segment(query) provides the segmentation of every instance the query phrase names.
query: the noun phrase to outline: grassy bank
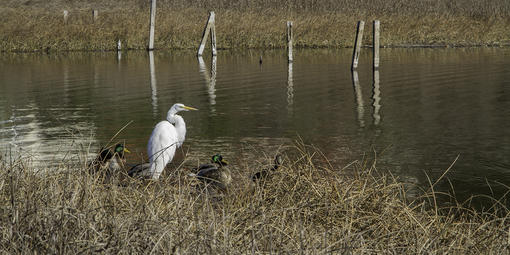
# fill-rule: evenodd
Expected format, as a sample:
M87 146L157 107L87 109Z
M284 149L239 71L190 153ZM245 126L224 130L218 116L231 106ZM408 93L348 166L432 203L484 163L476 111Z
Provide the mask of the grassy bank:
M9 161L4 158L0 163L0 248L2 253L76 253L80 252L129 253L227 254L260 253L320 254L333 253L428 253L481 254L510 252L509 211L497 204L486 212L478 212L460 206L438 207L434 202L437 195L430 191L422 192L415 201L408 198L410 188L392 177L378 172L375 166L365 161L355 162L346 166L330 166L318 151L300 145L287 150L283 166L263 184L253 185L247 177L264 164L239 161L232 164L235 183L226 193L215 193L197 186L196 180L188 176L188 165L197 159L186 159L179 168L158 182L144 182L131 179L118 180L104 184L88 176L85 162L78 164L64 163L59 171L47 173L36 172L26 160Z
M416 45L464 46L484 45L503 46L510 45L510 2L497 0L481 1L463 1L433 0L427 1L397 0L385 1L381 0L367 1L344 0L334 1L297 0L291 1L243 0L211 1L202 0L186 1L158 0L155 47L159 49L197 49L209 11L213 9L216 13L217 47L226 49L239 48L285 48L285 21L294 20L295 47L352 47L357 20L366 20L365 44L371 43L371 21L378 18L381 22L381 44L386 47ZM125 49L146 49L148 40L149 2L140 0L108 1L69 1L59 0L43 1L5 0L0 5L0 51L92 50L114 50L118 39L122 41ZM99 10L99 19L93 23L91 12L94 8ZM68 23L64 25L63 10L70 11Z

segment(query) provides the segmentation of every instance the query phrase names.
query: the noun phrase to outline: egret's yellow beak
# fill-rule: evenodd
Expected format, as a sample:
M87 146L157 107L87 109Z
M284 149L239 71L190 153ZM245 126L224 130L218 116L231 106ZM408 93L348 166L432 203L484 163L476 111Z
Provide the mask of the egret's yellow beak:
M124 148L124 152L131 153L127 148Z
M183 106L184 109L191 110L198 110L198 109L191 107L187 106Z

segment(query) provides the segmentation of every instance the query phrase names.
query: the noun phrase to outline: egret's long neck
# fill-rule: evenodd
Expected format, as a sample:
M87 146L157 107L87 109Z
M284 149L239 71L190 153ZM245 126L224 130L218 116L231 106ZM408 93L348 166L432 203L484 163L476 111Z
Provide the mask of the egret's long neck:
M167 120L172 124L173 124L177 132L178 143L177 146L180 147L184 141L185 140L186 130L186 126L184 120L181 116L176 114L171 111L170 110L167 116Z

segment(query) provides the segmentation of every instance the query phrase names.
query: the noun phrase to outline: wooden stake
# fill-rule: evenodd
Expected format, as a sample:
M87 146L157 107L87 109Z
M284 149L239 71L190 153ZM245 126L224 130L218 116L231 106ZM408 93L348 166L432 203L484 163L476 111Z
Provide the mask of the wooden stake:
M380 33L380 21L378 20L374 20L373 23L373 69L376 70L379 68L379 57L380 39L379 41Z
M362 42L364 26L364 21L359 21L357 25L357 28L355 42L354 46L353 57L352 61L351 70L355 70L356 69L358 65L358 61L360 53Z
M150 51L154 49L154 43L155 25L156 7L156 0L151 0L150 17L150 22L149 41L148 50Z
M216 48L216 37L215 26L215 22L214 17L212 21L211 32L211 45L212 55L215 56L217 55Z
M63 13L64 23L67 24L68 20L69 12L66 10L64 10Z
M121 53L122 55L121 51L122 47L121 44L121 40L119 39L117 43L117 51L118 61L122 60L121 59Z
M216 55L216 38L214 24L215 17L215 13L211 11L209 14L209 17L204 30L202 38L197 54L198 56L202 56L205 46L207 39L211 30L212 27L214 31L212 31L211 40L212 40L211 44L213 53L212 52L213 56Z
M292 50L293 38L292 28L293 24L292 21L287 21L287 34L288 52L288 62L293 62L293 53L292 55L293 48Z
M98 10L93 10L92 14L93 16L93 22L96 22L98 18Z

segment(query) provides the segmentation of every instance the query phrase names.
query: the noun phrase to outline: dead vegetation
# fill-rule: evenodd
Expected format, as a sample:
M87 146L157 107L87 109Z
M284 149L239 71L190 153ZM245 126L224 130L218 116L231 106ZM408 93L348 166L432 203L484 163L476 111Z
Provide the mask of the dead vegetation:
M489 211L477 211L459 206L442 207L435 202L437 194L430 188L411 200L408 196L409 186L390 175L378 171L375 165L367 161L358 161L342 166L330 166L316 149L299 144L285 152L283 165L262 183L253 184L249 176L254 170L243 166L251 166L250 162L238 162L230 169L237 176L233 185L224 194L197 184L196 179L188 176L190 169L185 165L195 159L186 159L182 165L159 181L142 181L121 177L108 183L98 181L88 174L85 163L63 163L57 171L41 172L25 159L11 160L4 157L0 163L0 249L2 253L83 253L96 252L130 254L134 253L221 254L268 253L317 254L343 253L446 254L486 254L510 252L509 210L497 202Z
M217 45L218 49L249 48L285 48L285 21L290 20L294 21L295 47L352 47L356 22L361 19L367 22L365 43L370 43L370 22L375 19L381 20L381 46L386 47L418 45L467 46L510 46L510 38L508 34L510 6L509 2L500 0L480 1L471 0L467 1L430 0L426 1L401 0L383 1L357 1L353 0L331 1L300 0L286 1L246 0L212 1L203 0L185 1L159 0L156 22L155 49L197 49L210 9L216 12ZM0 51L102 50L115 50L118 40L122 41L124 49L146 49L148 40L149 2L137 0L111 1L72 1L56 0L48 1L34 0L28 1L8 0L0 3ZM91 16L94 9L99 10L99 18L95 23ZM65 24L62 10L69 10L69 19Z

